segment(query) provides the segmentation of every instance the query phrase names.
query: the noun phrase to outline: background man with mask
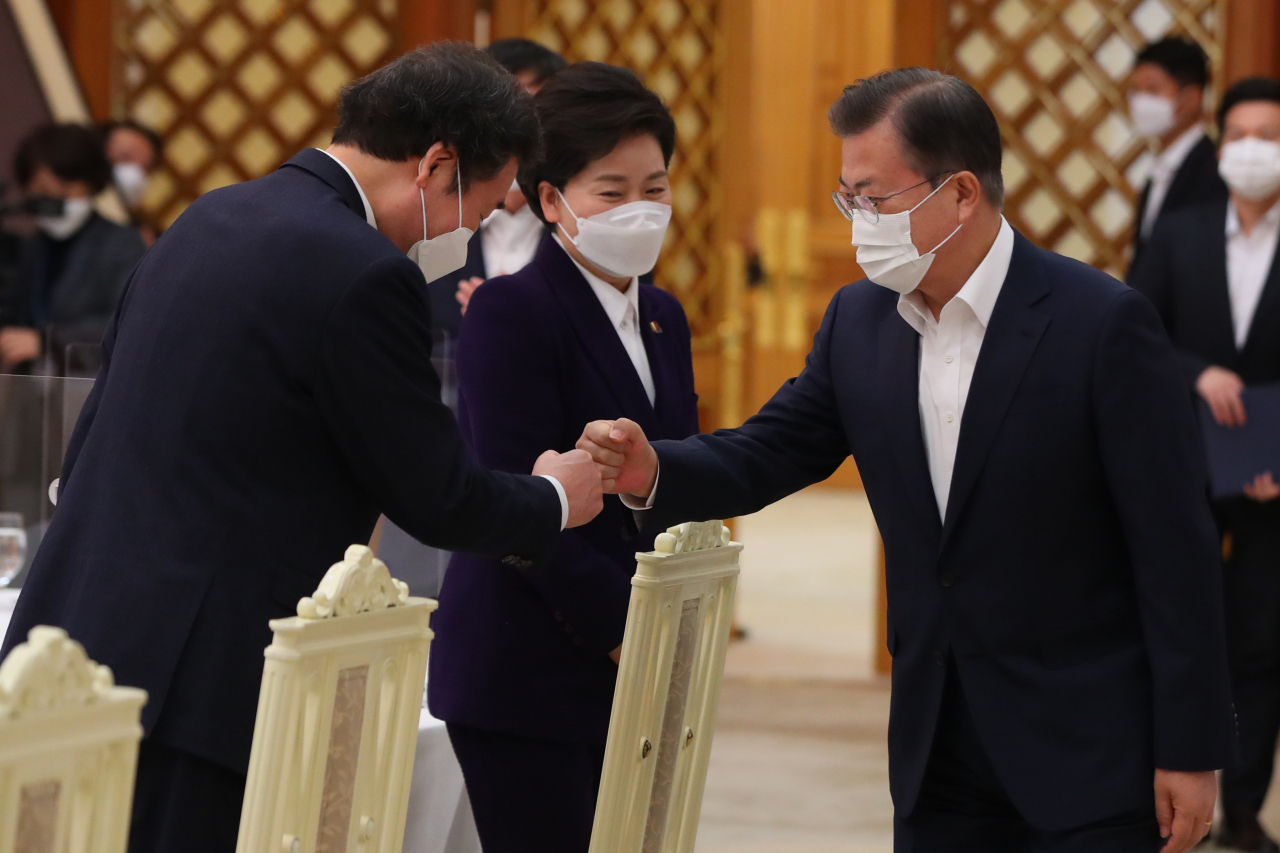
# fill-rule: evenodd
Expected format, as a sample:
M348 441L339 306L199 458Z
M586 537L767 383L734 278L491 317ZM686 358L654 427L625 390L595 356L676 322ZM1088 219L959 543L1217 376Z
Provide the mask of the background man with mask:
M63 372L68 346L83 344L95 349L114 311L129 272L146 250L136 229L114 224L95 213L92 199L108 185L112 174L95 131L76 124L50 124L36 129L21 142L15 156L14 173L27 198L44 197L63 201L62 214L36 218L40 233L24 243L19 271L0 305L0 372L35 369L35 361L45 354L51 358L45 369Z
M850 453L855 457L885 545L889 649L894 655L889 751L897 851L1183 853L1207 833L1220 769L1231 751L1234 734L1225 657L1216 535L1207 505L1195 420L1170 346L1148 301L1100 271L1033 246L1002 218L1001 142L997 121L978 93L960 79L917 68L885 72L847 88L830 110L831 126L844 141L837 205L850 220L866 280L842 288L828 308L803 371L741 428L650 445L639 426L628 420L592 422L578 443L601 463L606 488L641 510L645 527L746 514L831 475Z
M124 119L109 121L100 127L105 154L112 167L113 184L148 246L154 244L157 235L152 227L140 220L140 208L148 188L151 174L159 164L163 145L161 136L150 128L133 120Z
M271 176L211 192L195 202L152 248L133 274L104 343L105 362L71 440L61 481L58 509L31 569L5 641L5 653L36 624L62 625L122 682L148 690L129 851L234 851L269 619L290 615L350 543L368 541L380 511L426 543L501 557L514 569L534 567L553 553L560 530L590 521L601 507L599 475L586 453L543 454L532 476L491 472L475 464L439 394L439 381L430 364L430 314L425 280L461 265L469 233L503 198L521 158L532 152L538 136L532 103L510 75L473 46L444 43L414 51L343 90L338 123L329 152L306 149Z
M1230 198L1186 208L1162 221L1130 279L1133 286L1152 299L1173 341L1186 384L1207 403L1219 425L1242 426L1249 417L1240 392L1247 386L1280 382L1280 271L1275 264L1280 232L1280 82L1256 77L1235 83L1225 94L1218 114L1221 133L1220 171L1230 189ZM1279 471L1258 471L1239 496L1215 503L1220 525L1232 542L1225 568L1225 602L1233 693L1239 718L1240 763L1224 770L1222 785L1225 824L1218 843L1244 851L1277 851L1277 845L1266 836L1257 818L1270 784L1280 726L1280 500Z
M1209 81L1208 61L1203 49L1193 40L1171 36L1150 44L1138 53L1130 82L1129 108L1135 134L1148 140L1153 150L1150 174L1140 194L1134 221L1134 264L1160 218L1182 207L1225 197L1226 188L1218 174L1214 144L1204 133L1204 93Z

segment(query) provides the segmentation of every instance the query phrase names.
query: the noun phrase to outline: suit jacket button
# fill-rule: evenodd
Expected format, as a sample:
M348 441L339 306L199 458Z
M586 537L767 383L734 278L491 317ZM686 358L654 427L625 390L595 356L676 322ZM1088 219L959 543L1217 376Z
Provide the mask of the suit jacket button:
M934 660L937 665L941 666L945 666L946 661L946 657L942 651L934 651Z
M949 571L944 571L939 576L939 582L944 588L948 588L954 585L956 579L954 574Z

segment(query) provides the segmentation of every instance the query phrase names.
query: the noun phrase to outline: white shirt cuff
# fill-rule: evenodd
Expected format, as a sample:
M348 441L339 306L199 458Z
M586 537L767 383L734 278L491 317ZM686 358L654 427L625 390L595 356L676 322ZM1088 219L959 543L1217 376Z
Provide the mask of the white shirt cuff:
M554 476L544 474L540 476L549 481L555 488L559 498L561 506L561 523L560 530L562 531L566 528L569 517L569 502L565 491L561 483Z
M652 508L658 488L660 476L660 466L655 472L655 479L653 487L647 499L643 501L635 495L620 494L619 497L624 506L634 511L643 511Z

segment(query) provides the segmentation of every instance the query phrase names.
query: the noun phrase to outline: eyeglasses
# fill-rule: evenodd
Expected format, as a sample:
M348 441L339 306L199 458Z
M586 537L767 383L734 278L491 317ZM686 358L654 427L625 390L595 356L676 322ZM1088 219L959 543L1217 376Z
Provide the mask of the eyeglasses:
M878 204L907 192L920 186L931 183L947 175L955 174L951 172L944 172L905 189L883 197L855 196L851 199L839 190L832 192L832 198L838 210L850 221L854 221L855 213L872 224L877 224L879 217Z

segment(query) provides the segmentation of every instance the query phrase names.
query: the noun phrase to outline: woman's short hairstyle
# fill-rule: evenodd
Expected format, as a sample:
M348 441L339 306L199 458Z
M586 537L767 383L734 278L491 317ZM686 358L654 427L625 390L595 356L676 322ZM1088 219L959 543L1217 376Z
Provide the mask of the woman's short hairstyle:
M414 50L342 89L338 106L339 122L333 136L333 143L351 145L367 154L390 162L422 157L433 144L441 142L454 147L459 155L463 190L477 180L491 180L514 156L522 161L537 154L538 128L531 98L496 60L472 45L460 42L440 42Z
M567 62L563 57L546 47L534 41L523 38L504 38L489 44L484 50L512 74L530 73L533 84L542 85L552 76L567 67Z
M829 122L834 132L842 138L861 134L885 119L891 121L901 141L906 162L936 186L945 174L968 170L976 176L989 203L999 208L1003 203L1002 146L998 123L989 106L972 86L960 79L931 69L912 67L881 72L847 87L829 110Z
M158 166L163 150L164 141L160 134L150 127L135 120L126 118L109 120L99 125L99 131L104 147L108 144L112 135L116 130L127 130L137 133L146 139L152 150L154 157L153 166Z
M665 163L669 165L674 150L676 131L675 122L657 94L646 88L636 74L629 70L596 62L578 62L555 74L537 94L534 99L543 135L543 150L540 158L521 162L518 181L532 209L546 223L537 188L543 180L560 190L592 162L607 155L623 140L647 134L653 136L660 146Z
M1220 132L1225 131L1225 122L1227 115L1231 109L1241 103L1252 101L1266 101L1280 103L1280 80L1264 77L1244 78L1233 84L1224 94L1218 110L1218 123Z
M103 190L111 180L112 169L106 158L101 138L93 128L76 124L64 123L43 125L30 132L19 144L14 157L13 174L21 186L27 187L40 167L46 167L60 180L82 182L87 185L91 194L95 195Z

